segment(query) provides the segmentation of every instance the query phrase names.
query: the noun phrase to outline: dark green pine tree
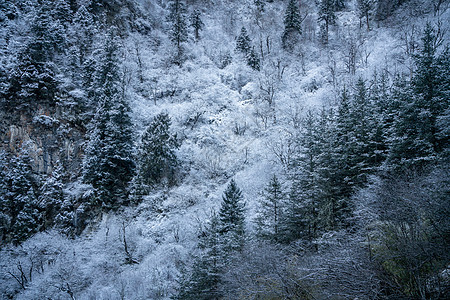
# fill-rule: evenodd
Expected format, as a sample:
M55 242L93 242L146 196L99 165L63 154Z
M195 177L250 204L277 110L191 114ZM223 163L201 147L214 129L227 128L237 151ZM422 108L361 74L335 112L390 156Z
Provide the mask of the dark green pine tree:
M134 168L132 157L132 125L130 115L130 109L120 87L120 74L118 56L118 45L112 32L106 41L96 78L96 84L97 88L95 98L98 103L98 107L89 129L89 141L85 153L83 164L83 180L94 187L98 204L106 208L117 208L125 197L128 183L132 177Z
M256 222L258 234L261 238L275 242L279 242L283 240L283 226L285 214L284 210L285 208L285 194L277 177L274 175L266 187L262 198L260 202L259 210L257 215Z
M62 166L59 162L56 167L51 174L45 181L41 186L39 190L38 202L40 210L43 212L43 230L47 229L54 225L55 221L55 218L59 213L64 201L63 187L64 187L62 178L63 174L63 170Z
M169 14L167 19L170 24L170 28L169 35L170 39L174 44L176 48L176 53L174 59L174 64L181 65L184 59L184 50L183 43L188 42L188 36L185 3L181 0L171 0L169 4Z
M372 172L378 171L386 159L388 147L387 137L389 133L391 121L390 106L388 86L388 76L386 71L384 71L379 75L375 72L370 85L371 87L369 91L369 97L371 117L368 121L369 123L368 127L370 132L369 141L370 156L368 160Z
M344 87L340 98L340 102L338 106L337 114L334 120L335 124L334 147L334 153L333 166L335 169L334 183L337 196L346 197L350 196L357 179L358 174L357 162L360 158L360 153L358 153L358 143L356 135L356 128L358 120L355 119L356 115L354 111L355 106L350 97L346 88Z
M347 178L342 176L340 172L341 171L339 163L341 161L340 154L336 146L336 129L335 114L331 111L323 108L318 122L317 131L317 142L319 146L319 153L317 157L317 186L318 198L320 202L318 212L319 227L321 231L336 230L347 227L348 219L350 215L350 201L348 193L350 190L348 186Z
M387 164L390 169L399 170L406 168L413 168L420 169L435 161L439 155L448 145L448 136L440 135L442 123L438 121L443 119L449 108L449 92L450 88L448 67L449 63L448 50L444 51L441 56L436 55L436 33L431 25L427 24L424 31L420 52L416 57L417 69L414 74L410 87L406 86L396 97L395 118L393 125Z
M73 63L80 67L84 64L88 55L92 50L92 46L94 37L97 32L96 24L93 16L87 9L84 5L81 5L76 12L73 18L73 22L70 31L71 36L69 36L71 46L74 50L76 54L73 58L75 60Z
M438 76L437 80L440 84L439 85L439 96L441 102L442 110L436 118L436 146L439 152L439 157L443 159L448 163L450 163L450 99L450 50L448 46L443 52L437 59L437 69L438 67L437 76Z
M84 5L81 5L75 13L71 25L68 29L67 46L68 67L66 73L71 80L71 84L67 88L69 92L74 91L83 90L83 93L71 93L77 95L74 97L69 97L70 101L60 101L59 104L67 111L66 116L75 122L85 126L90 122L94 114L97 104L94 99L94 93L96 89L94 80L96 65L97 61L92 52L93 48L94 37L99 35L97 25L92 14L88 11Z
M450 73L449 69L450 61L448 44L441 54L438 54L439 47L438 34L431 24L427 23L424 29L422 40L422 46L419 53L415 58L417 68L413 75L412 86L413 92L418 96L415 100L416 104L421 111L419 116L423 123L429 123L421 129L425 130L429 130L429 132L422 132L421 136L427 136L435 152L439 152L443 150L444 145L448 142L448 137L442 141L437 133L438 129L436 124L436 120L444 112L449 109L450 99Z
M139 152L139 160L138 171L139 181L143 184L149 186L160 183L163 178L167 179L169 184L173 184L175 180L175 172L178 162L175 152L179 145L176 135L170 132L171 120L168 114L164 113L159 113L152 121L142 136Z
M18 156L12 158L7 170L3 170L3 177L0 184L2 193L0 200L0 210L2 218L0 232L1 240L17 244L23 241L41 229L42 220L37 201L37 193L38 183L33 173L31 165L33 161L29 155L27 147L23 146Z
M185 300L198 300L221 299L222 294L220 289L221 277L224 271L224 255L222 241L222 237L220 233L220 226L218 217L214 214L211 219L209 224L201 234L198 247L203 251L195 260L191 272L183 271L180 286L174 299Z
M65 30L60 21L54 18L53 13L55 13L54 4L52 1L44 0L41 4L32 18L30 37L23 49L18 55L17 63L9 76L10 80L7 96L6 107L9 110L19 110L31 113L39 105L55 105L55 96L57 85L55 66L52 62L54 55L63 51L65 42L64 37Z
M356 90L353 99L350 116L354 126L353 139L350 143L352 144L352 150L354 154L350 161L350 167L352 171L351 184L356 186L360 186L366 182L368 174L371 174L371 166L369 165L369 161L373 154L374 149L370 149L369 144L369 139L371 136L369 127L372 113L367 89L363 79L359 78L355 86Z
M319 221L318 216L319 212L320 196L318 183L319 175L319 169L320 145L318 142L318 122L317 117L314 112L310 110L307 113L302 123L301 129L297 143L298 151L293 168L292 183L291 189L286 208L285 231L286 232L285 241L290 242L301 238L312 242L317 236L319 232Z
M239 35L236 41L236 51L237 51L245 55L247 55L251 50L251 41L249 36L245 27L242 27Z
M254 48L254 46L247 54L247 63L253 70L260 71L260 60Z
M244 245L245 237L245 216L244 212L245 204L243 200L242 192L237 185L233 178L226 189L222 198L222 203L219 211L220 233L223 238L223 243L224 251L229 253L236 250L241 250Z
M287 7L284 18L284 31L282 37L282 44L284 49L292 50L293 46L298 43L299 36L302 32L301 25L301 18L299 8L299 4L298 0L290 0Z
M190 25L194 30L194 36L196 41L199 41L200 39L200 32L204 27L205 26L203 22L200 17L201 15L200 11L196 9L196 10L193 11L190 17Z
M236 51L242 54L246 59L248 65L253 69L259 71L260 69L260 60L251 44L251 40L249 36L245 27L242 27L239 35L236 41Z
M329 29L330 26L336 24L336 20L335 7L334 0L320 0L319 5L319 13L318 11L319 16L318 18L320 22L322 22L323 26L321 26L322 30L322 35L323 43L326 44L328 43Z

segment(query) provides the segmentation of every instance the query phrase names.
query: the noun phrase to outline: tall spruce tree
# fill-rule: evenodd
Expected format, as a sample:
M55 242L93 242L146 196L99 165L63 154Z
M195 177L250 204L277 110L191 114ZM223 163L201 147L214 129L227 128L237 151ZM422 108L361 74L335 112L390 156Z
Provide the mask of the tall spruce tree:
M261 238L276 242L283 240L283 230L285 203L285 194L277 177L274 175L268 184L261 200L256 222L258 229L258 234Z
M56 167L53 171L51 175L44 181L39 190L38 202L40 210L42 211L43 223L43 228L48 229L54 224L55 218L59 213L64 201L63 187L64 187L62 178L63 174L63 170L62 166L59 162Z
M0 211L2 218L0 230L0 239L7 242L11 242L18 244L40 230L41 228L42 219L37 200L37 195L38 183L32 169L32 160L29 154L28 147L24 145L17 156L12 157L7 169L3 169L3 176L0 184L2 193L0 196Z
M222 199L222 203L219 212L220 232L224 240L224 251L229 252L242 249L245 239L245 217L244 210L245 204L243 201L243 196L241 191L234 180L232 178L224 193Z
M240 53L244 56L246 60L248 65L253 69L259 71L260 69L260 61L254 49L255 48L251 46L251 40L249 36L245 27L242 27L239 35L237 39L236 40L236 51Z
M444 51L441 55L437 55L436 33L429 22L425 27L419 54L415 58L417 67L410 86L406 86L399 93L394 94L395 106L395 118L392 125L393 133L390 140L390 148L387 162L390 169L399 170L406 168L413 168L420 169L435 161L439 155L448 145L448 136L442 136L439 122L449 109L449 92L450 88L448 67L449 65L448 50Z
M9 77L10 79L7 95L6 108L10 110L17 109L24 112L32 113L38 105L55 106L55 94L58 83L56 77L56 69L55 65L52 61L55 55L63 51L65 42L64 35L65 29L61 20L57 20L57 10L53 1L45 0L40 4L32 18L30 33L30 38L18 54L17 61Z
M164 113L159 113L152 121L142 136L139 154L138 175L142 184L149 186L160 183L162 179L166 178L170 184L174 183L175 178L174 175L178 162L175 151L179 146L176 135L170 132L171 120L168 114Z
M371 151L374 150L369 148L370 128L369 128L371 116L371 107L369 101L369 97L367 88L363 79L359 78L355 86L356 90L353 99L351 110L351 120L354 125L353 150L355 154L352 158L351 167L353 170L352 183L359 186L365 182L372 166L369 165L369 159L372 155Z
M171 0L169 3L169 14L167 19L170 24L170 28L169 35L171 40L176 48L176 53L174 59L175 64L181 65L184 59L184 50L183 43L187 42L188 38L187 24L186 15L186 10L184 2L181 0Z
M347 178L342 176L339 163L341 154L337 151L336 142L336 125L334 112L324 108L321 112L317 128L317 140L319 147L319 154L317 158L317 167L318 165L317 179L319 206L318 215L319 223L319 227L322 231L337 230L346 227L350 211L350 197L349 193L351 190L348 186Z
M301 24L301 18L299 8L299 4L298 0L290 0L287 7L284 18L284 31L282 37L282 42L283 48L292 50L293 46L298 42L299 35L302 33Z
M323 43L327 44L328 42L329 31L329 27L336 24L336 20L335 7L334 0L320 0L319 5L319 15L318 19L322 22L322 27Z
M318 226L319 201L318 182L319 177L318 174L318 162L320 147L318 143L318 135L317 130L318 122L317 117L313 111L309 110L302 122L301 130L297 141L299 150L296 156L294 166L293 164L292 184L286 208L285 229L285 241L288 242L302 238L311 241L317 237L319 227Z
M204 27L205 25L201 19L201 15L200 11L196 9L196 10L193 11L190 17L190 25L194 30L194 36L196 41L199 41L200 39L200 32Z
M132 155L132 125L130 115L130 109L120 87L120 74L117 42L113 33L110 33L106 41L96 78L96 84L97 88L95 96L98 106L94 117L90 125L89 140L85 153L83 164L83 181L93 185L99 205L107 208L117 208L125 197L128 183L132 177L134 166Z
M247 31L245 27L242 27L239 35L237 39L236 40L236 50L239 52L244 54L245 56L251 49L251 41Z
M211 219L209 224L201 234L198 246L202 252L195 260L190 274L185 270L179 287L178 292L174 299L185 300L197 300L220 299L222 295L220 289L221 277L225 269L224 262L225 253L223 252L222 237L220 233L220 226L218 217L214 214Z

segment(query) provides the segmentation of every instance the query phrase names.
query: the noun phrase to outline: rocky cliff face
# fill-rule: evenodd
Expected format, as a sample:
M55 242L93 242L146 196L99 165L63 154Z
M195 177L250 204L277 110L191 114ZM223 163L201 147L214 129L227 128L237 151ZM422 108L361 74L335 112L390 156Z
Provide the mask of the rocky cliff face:
M61 162L67 171L68 179L73 179L79 176L82 157L84 140L84 128L77 127L72 123L62 117L60 112L41 109L32 116L21 113L19 117L13 117L1 112L0 119L1 117L0 128L1 140L0 149L13 154L18 153L23 144L27 143L29 148L34 162L33 169L37 174L50 174L58 162Z

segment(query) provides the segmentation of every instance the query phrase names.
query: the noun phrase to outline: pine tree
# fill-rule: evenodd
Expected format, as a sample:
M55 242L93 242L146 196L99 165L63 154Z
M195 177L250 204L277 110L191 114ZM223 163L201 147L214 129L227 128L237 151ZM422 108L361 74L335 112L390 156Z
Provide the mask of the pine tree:
M169 4L169 14L167 19L170 23L170 30L169 35L171 40L174 44L176 48L176 55L174 58L174 64L182 65L184 53L183 43L187 42L188 38L187 28L186 13L185 3L181 0L171 0Z
M37 191L38 183L33 173L31 165L32 161L26 145L24 145L18 156L12 158L7 170L3 170L3 177L1 183L1 188L2 194L0 200L0 211L3 218L0 230L0 235L1 239L18 244L40 230L41 226L41 214L38 208L37 199Z
M97 32L96 25L94 21L94 18L84 5L81 5L76 12L73 19L73 23L71 29L71 38L74 40L71 40L72 47L75 47L77 51L76 64L82 66L84 63L89 52L91 53L94 36Z
M224 271L224 260L225 254L223 253L222 238L220 232L220 226L218 217L214 214L211 219L209 224L201 234L198 247L202 250L201 255L196 258L190 274L187 274L185 269L182 280L177 294L173 299L186 300L194 300L201 299L205 300L212 299L220 299L221 297L220 285L221 281L221 277Z
M143 185L152 185L160 183L162 179L167 178L170 184L173 184L175 179L174 176L178 162L175 151L179 146L176 135L170 132L171 121L169 115L165 113L161 113L154 118L142 136L139 154L139 167L138 174Z
M253 69L259 71L260 69L260 61L255 51L251 46L251 40L244 26L243 28L242 26L240 34L237 39L236 42L236 51L242 54L243 54L246 59L248 65Z
M264 239L276 242L283 240L283 228L284 218L285 196L278 178L274 175L267 186L263 195L263 198L260 203L260 207L256 221L258 228L258 234Z
M247 63L253 70L260 71L260 60L256 53L253 46L253 48L247 54Z
M323 28L324 30L323 35L324 33L324 39L323 41L326 45L328 42L329 30L329 26L337 24L336 23L335 7L334 0L320 0L319 7L319 21L323 22L324 27Z
M365 182L370 171L369 158L373 155L369 152L373 149L369 149L369 142L368 138L370 137L369 125L369 121L371 117L369 98L368 99L367 91L364 80L360 77L355 85L356 91L351 108L351 118L354 125L353 150L355 154L350 165L353 170L352 183L359 186Z
M62 206L64 200L63 189L63 181L62 183L63 170L61 165L57 163L57 166L52 173L45 181L41 186L39 191L38 202L40 210L43 212L43 228L46 229L52 226L54 223L56 215L58 214Z
M250 52L251 48L251 41L249 36L245 27L242 27L239 35L236 41L236 50L241 53L245 55Z
M243 201L242 192L236 184L236 182L232 179L226 189L222 198L222 203L219 211L220 233L224 239L224 251L229 252L242 249L245 237L245 220L244 209L245 205Z
M386 71L383 71L380 76L375 72L371 83L370 96L370 104L369 111L371 111L371 117L368 121L368 125L370 133L368 147L370 150L370 155L368 158L368 162L371 168L372 172L379 170L386 158L388 149L387 138L390 129L389 127L391 123L390 104L388 90L388 77Z
M387 163L390 169L399 170L406 168L413 168L420 169L428 165L435 160L448 144L448 137L440 136L439 121L449 108L449 92L450 88L448 67L449 63L448 51L444 51L442 56L436 56L436 35L432 26L427 24L424 31L420 52L416 57L417 70L415 72L410 86L406 86L394 95L395 104L394 111L395 116L392 127L392 133L390 141L390 148Z
M17 63L11 72L9 88L7 94L8 101L6 107L10 110L17 109L31 113L38 105L53 106L56 104L55 95L58 84L55 64L53 62L55 55L63 53L65 44L65 26L68 20L58 20L59 17L63 18L64 5L59 5L60 1L55 1L43 0L32 19L30 31L30 37L23 48L19 53Z
M290 0L287 7L284 18L284 31L282 36L282 40L283 48L292 50L293 46L298 42L298 36L302 33L301 24L301 20L299 8L299 4L298 0Z
M94 187L99 204L107 208L117 208L120 203L119 199L124 199L128 183L132 178L134 166L132 158L132 146L131 119L129 115L130 109L120 88L119 64L118 59L118 48L114 37L111 33L106 42L96 80L97 91L95 97L98 102L98 108L90 125L89 140L83 165L83 180Z
M355 105L351 100L346 88L344 87L341 95L337 113L335 117L335 132L333 144L334 144L334 150L333 157L335 172L334 181L336 192L342 197L349 197L352 191L352 188L356 182L356 178L359 174L356 167L357 161L361 155L358 151L358 142L356 136L355 129L359 120L355 119L356 115L354 112Z
M322 109L317 128L317 140L319 147L319 154L317 158L317 181L319 205L318 213L319 227L322 231L335 230L346 227L350 211L350 199L351 185L349 188L347 178L341 175L341 166L338 162L342 162L341 154L337 151L336 142L336 128L335 115L332 110Z
M190 25L194 30L194 32L195 40L198 41L200 40L200 30L202 30L204 26L204 24L200 17L201 15L200 11L198 10L194 10L191 15L190 18Z
M320 196L318 183L319 175L319 170L318 159L320 156L320 146L318 143L318 131L317 133L318 122L317 117L314 112L310 110L307 113L302 123L301 129L297 143L299 151L296 155L292 177L292 185L288 199L285 228L286 233L285 241L288 242L302 238L311 241L317 237L319 226L318 214L319 210Z

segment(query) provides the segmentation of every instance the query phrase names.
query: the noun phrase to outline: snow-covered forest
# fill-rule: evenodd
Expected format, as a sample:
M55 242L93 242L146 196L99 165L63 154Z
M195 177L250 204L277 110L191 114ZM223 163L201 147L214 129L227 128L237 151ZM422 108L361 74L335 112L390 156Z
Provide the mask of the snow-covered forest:
M450 299L450 0L0 0L0 299L422 299Z

